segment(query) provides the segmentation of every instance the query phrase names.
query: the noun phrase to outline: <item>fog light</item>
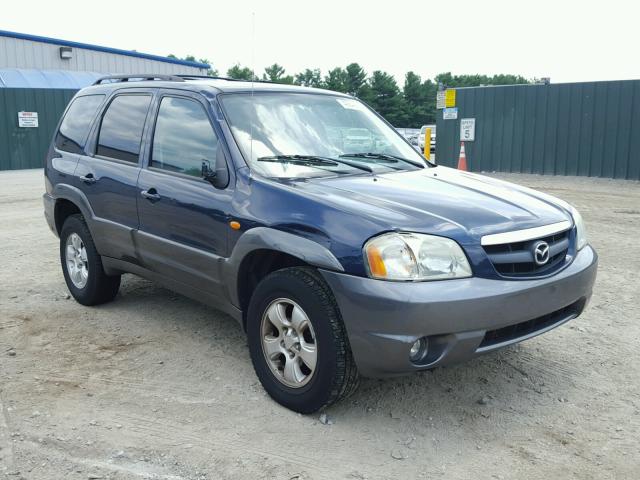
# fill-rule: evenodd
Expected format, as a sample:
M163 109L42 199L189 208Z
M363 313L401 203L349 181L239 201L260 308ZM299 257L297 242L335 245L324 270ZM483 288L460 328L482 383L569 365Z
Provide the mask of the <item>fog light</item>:
M410 350L409 354L411 362L416 362L422 360L426 355L428 348L428 344L426 338L422 337L414 342Z

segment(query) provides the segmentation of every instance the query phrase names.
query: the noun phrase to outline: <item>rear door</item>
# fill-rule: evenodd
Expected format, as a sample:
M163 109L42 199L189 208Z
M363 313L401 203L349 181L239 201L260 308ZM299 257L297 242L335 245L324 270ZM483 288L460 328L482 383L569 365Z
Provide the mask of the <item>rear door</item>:
M215 295L221 294L220 262L227 254L228 223L232 192L231 185L217 188L202 178L203 163L213 170L229 172L219 133L209 115L207 104L199 95L186 92L165 91L161 93L157 106L157 115L149 144L148 162L142 170L138 180L138 211L140 223L136 238L139 249L138 254L145 267L171 279Z
M95 127L91 145L87 145L88 154L81 156L75 174L78 180L78 184L88 200L94 215L92 228L99 253L106 256L135 262L135 252L132 233L138 226L138 218L136 202L138 194L137 181L140 170L141 141L153 97L152 92L144 89L126 89L118 92L109 99L108 103Z

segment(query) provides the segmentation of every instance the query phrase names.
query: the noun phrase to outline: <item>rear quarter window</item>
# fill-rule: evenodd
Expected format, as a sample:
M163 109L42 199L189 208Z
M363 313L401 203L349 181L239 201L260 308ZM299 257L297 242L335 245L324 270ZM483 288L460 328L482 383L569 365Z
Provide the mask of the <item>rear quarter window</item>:
M76 97L72 102L63 119L55 140L55 148L66 152L79 154L83 152L84 144L88 134L91 123L99 107L102 103L105 97L104 95L88 95L86 96Z

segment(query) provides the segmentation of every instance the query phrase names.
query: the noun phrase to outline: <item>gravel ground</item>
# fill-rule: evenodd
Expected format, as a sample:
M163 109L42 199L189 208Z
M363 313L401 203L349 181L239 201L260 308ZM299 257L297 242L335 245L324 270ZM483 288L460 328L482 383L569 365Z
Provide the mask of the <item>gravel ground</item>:
M391 380L364 380L355 396L329 409L324 423L318 415L302 416L280 407L265 395L253 372L244 335L232 318L133 276L125 276L117 301L97 308L86 308L69 299L59 264L57 239L49 232L42 214L43 171L0 172L0 244L3 250L0 273L0 478L24 479L313 479L464 478L483 479L637 479L640 475L640 308L637 303L640 290L640 184L633 182L581 178L499 175L506 179L540 189L570 201L584 214L591 241L600 253L600 269L593 300L583 316L543 336L462 365Z

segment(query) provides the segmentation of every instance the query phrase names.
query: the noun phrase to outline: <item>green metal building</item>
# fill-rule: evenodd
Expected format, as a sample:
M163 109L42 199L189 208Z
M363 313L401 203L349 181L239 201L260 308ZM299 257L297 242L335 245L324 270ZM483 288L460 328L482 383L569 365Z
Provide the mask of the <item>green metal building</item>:
M78 90L93 83L97 78L110 74L182 74L205 75L210 67L208 64L83 43L8 31L0 30L0 170L34 168L42 167L45 154L57 123L68 102Z
M478 87L456 89L455 107L458 111L448 110L446 120L443 109L438 110L436 157L438 164L456 167L459 157L462 119L475 119L475 139L464 143L469 170L479 172L508 172L601 177L640 180L640 80L598 82Z
M45 154L47 150L57 123L66 106L78 89L8 88L0 88L0 170L26 169L43 167ZM38 112L38 127L19 127L18 112Z

